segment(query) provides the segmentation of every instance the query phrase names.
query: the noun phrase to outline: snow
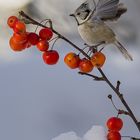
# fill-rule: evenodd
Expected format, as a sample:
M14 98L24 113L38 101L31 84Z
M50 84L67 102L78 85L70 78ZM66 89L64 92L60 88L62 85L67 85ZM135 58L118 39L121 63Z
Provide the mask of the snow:
M101 126L94 126L89 130L88 130L84 136L80 138L75 132L71 132L63 133L56 137L51 140L106 140L106 136L104 128Z
M106 140L106 136L104 128L101 126L93 126L84 136L84 140L96 140L94 139L99 140Z

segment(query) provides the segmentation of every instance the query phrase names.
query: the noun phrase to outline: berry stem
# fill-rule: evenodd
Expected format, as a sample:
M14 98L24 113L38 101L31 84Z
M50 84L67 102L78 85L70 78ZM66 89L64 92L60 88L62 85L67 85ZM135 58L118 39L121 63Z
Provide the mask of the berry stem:
M43 25L47 26L45 25L51 20L49 19L45 19L41 21L40 24L43 24L44 21L46 23ZM36 32L39 26L38 24L35 30L35 32ZM52 27L52 26L51 25L51 27Z
M109 95L108 98L110 99L113 106L118 113L119 115L119 110L115 104L113 100L113 99L112 95Z
M128 115L130 114L126 111L119 109L118 109L113 100L113 99L112 95L108 95L109 100L110 99L113 106L118 113L117 116L122 115L120 114Z
M129 114L129 115L132 119L139 131L140 133L140 127L139 123L136 118L131 109L127 103L123 96L124 95L120 93L119 88L120 84L117 85L117 88L115 87L107 77L101 68L98 68L98 70L102 76L100 79L99 77L89 74L85 73L81 73L80 71L80 74L88 76L94 78L95 80L98 79L99 81L102 80L106 82L118 97L121 101L123 105L124 105L127 110ZM77 50L81 52L86 58L90 59L90 56L81 49L71 41L62 35L52 28L51 28L54 33L60 38L68 43ZM22 17L31 21L31 24L37 25L45 28L47 27L44 25L43 25L30 17L22 11L19 12L19 13Z
M57 39L61 39L58 37L56 38L55 39L52 45L51 50L53 50L55 43L59 40Z

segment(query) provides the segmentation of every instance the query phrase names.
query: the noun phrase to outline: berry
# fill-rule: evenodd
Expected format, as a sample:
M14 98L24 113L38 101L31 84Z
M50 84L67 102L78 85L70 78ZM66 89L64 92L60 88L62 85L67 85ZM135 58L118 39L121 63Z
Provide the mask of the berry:
M53 33L51 29L49 28L45 28L41 29L39 33L39 37L43 40L49 40L53 37Z
M104 65L106 59L105 55L101 52L96 52L96 54L95 52L91 58L91 62L95 67L100 68Z
M15 16L10 16L7 21L8 26L11 28L12 28L16 25L15 24L18 20L19 19Z
M89 60L85 58L84 58L80 61L79 68L81 72L83 72L88 73L92 71L93 70L93 66L90 60Z
M27 33L23 34L14 33L13 36L15 42L18 43L23 43L27 42Z
M121 140L121 136L119 132L115 131L109 131L108 135L107 136L107 140Z
M15 51L21 51L25 49L26 47L27 49L28 43L29 42L20 43L16 42L14 38L15 37L11 37L11 38L9 42L11 49Z
M22 21L17 21L14 26L14 28L13 28L15 33L17 33L22 34L26 32L26 27L25 23L21 22Z
M47 51L49 47L49 43L48 42L44 40L40 40L37 44L37 48L41 51Z
M53 65L57 63L59 59L59 55L57 51L53 50L48 51L44 52L42 56L45 63L49 65Z
M71 52L67 54L64 59L65 64L72 69L78 68L79 67L80 59L78 55L72 52Z
M39 41L39 36L35 33L31 32L30 34L29 32L27 39L28 37L28 42L32 45L36 45Z
M107 122L107 126L109 130L114 131L120 131L122 129L123 125L123 121L119 118L115 117L111 117Z

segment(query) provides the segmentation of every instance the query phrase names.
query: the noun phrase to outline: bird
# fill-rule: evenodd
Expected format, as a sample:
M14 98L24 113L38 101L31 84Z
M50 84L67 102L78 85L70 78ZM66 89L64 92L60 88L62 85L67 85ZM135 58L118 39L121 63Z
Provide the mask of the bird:
M119 50L126 59L132 61L133 59L129 52L128 52L125 48L118 40L115 33L114 32L109 26L107 23L109 21L117 21L127 10L123 3L120 3L119 0L98 0L98 2L96 2L93 0L94 8L90 8L91 6L89 2L89 0L87 0L78 7L73 14L70 14L71 17L72 15L75 19L77 23L78 27L78 31L81 37L85 42L88 46L97 46L103 44L107 45L110 44L114 44Z

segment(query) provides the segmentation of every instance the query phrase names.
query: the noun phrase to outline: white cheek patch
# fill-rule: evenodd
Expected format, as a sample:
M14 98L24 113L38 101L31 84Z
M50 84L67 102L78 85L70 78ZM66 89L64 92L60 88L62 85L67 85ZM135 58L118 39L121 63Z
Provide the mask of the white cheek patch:
M82 13L81 13L80 17L83 21L84 20L88 17L89 13L85 12L84 12Z

